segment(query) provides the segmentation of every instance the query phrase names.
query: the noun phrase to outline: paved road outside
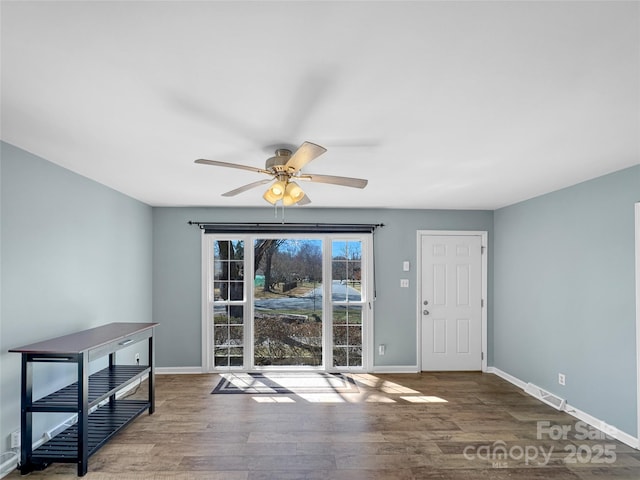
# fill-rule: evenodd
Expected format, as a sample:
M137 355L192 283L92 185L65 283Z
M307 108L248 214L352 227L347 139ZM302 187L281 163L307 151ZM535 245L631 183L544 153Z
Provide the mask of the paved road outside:
M255 309L259 311L276 310L322 310L323 292L322 284L300 297L291 297L260 299L255 301ZM359 291L345 284L338 280L333 280L331 291L333 301L343 301L347 300L354 301L358 301L362 298Z

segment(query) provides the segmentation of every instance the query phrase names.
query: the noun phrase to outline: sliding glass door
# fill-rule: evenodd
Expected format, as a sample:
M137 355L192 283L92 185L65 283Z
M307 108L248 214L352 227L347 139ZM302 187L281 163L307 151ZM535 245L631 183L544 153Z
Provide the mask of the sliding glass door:
M368 328L371 316L370 292L372 280L369 270L369 236L340 236L324 235L286 236L249 235L229 238L204 235L204 250L206 282L205 311L203 318L204 349L209 353L203 360L209 370L308 369L333 370L361 370L366 367Z
M255 275L253 305L253 364L257 367L271 366L284 367L321 367L323 363L323 316L322 293L323 265L322 250L323 241L319 239L290 239L282 238L266 239L260 238L254 240L254 259Z

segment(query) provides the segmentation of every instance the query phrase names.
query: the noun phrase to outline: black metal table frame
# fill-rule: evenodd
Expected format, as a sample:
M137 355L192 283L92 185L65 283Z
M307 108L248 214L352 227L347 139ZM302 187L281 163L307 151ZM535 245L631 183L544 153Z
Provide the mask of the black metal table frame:
M89 350L81 352L60 353L42 352L22 352L21 397L21 455L20 470L23 475L32 471L45 468L51 462L77 462L77 474L82 477L87 473L89 457L99 449L113 435L145 410L152 414L155 410L154 357L154 342L153 327L150 327L148 339L148 365L128 375L128 379L105 390L90 401L89 396L90 377L88 373L91 354ZM73 427L77 440L76 455L61 457L54 457L49 461L34 461L34 452L32 444L32 414L38 412L64 412L77 413L77 422ZM74 407L62 404L39 404L33 401L33 366L34 362L73 363L77 364L77 399ZM90 447L89 440L89 410L105 401L104 408L116 412L116 393L131 383L141 378L148 372L148 401L132 401L134 413L128 412L123 421L103 438ZM114 351L104 352L91 360L102 357L108 353L109 359L108 367L104 370L108 376L117 370L116 359L116 350L138 343L129 338L117 343ZM64 388L74 388L76 383ZM113 383L110 376L108 385Z

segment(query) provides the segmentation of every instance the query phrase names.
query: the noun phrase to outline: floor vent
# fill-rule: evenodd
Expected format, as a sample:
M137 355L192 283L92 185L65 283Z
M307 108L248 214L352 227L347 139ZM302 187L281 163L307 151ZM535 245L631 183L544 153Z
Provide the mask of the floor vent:
M559 410L564 410L566 404L566 400L559 397L551 393L546 391L539 387L531 383L528 383L525 388L525 392L531 395L545 403Z

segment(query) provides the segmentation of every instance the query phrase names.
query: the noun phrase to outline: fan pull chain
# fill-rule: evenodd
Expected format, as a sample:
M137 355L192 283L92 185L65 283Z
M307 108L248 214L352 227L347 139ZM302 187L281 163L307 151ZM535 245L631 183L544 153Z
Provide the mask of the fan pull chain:
M278 202L274 203L274 216L277 220L278 215ZM282 206L282 224L285 224L285 207L283 203Z

